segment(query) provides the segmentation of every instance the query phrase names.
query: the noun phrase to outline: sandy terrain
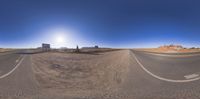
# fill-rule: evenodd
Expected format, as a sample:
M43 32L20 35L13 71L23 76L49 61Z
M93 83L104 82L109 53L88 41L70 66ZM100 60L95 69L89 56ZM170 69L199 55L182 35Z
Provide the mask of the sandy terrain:
M12 51L14 49L8 49L0 48L0 53L3 52Z
M129 51L125 50L120 50L122 51L117 51L107 52L95 54L90 54L56 53L51 53L53 52L46 53L36 54L32 56L33 68L38 84L42 90L43 96L48 93L59 95L70 96L76 95L83 96L89 96L97 94L111 93L117 91L118 86L123 83L123 82L126 77L128 70L129 62L126 62L130 59L128 59Z
M139 50L152 52L165 53L187 53L196 52L200 52L200 49L184 49L176 50L172 49L160 48L143 48L139 49L136 50Z

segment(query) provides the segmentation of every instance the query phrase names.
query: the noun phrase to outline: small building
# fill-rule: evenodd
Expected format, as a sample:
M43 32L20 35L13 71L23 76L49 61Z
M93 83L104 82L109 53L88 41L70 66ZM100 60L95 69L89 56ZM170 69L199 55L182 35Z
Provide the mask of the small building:
M50 48L50 44L48 44L42 43L42 50L45 51L50 51L51 47Z
M99 48L98 45L95 45L94 49L95 48Z
M100 47L96 45L93 47L83 47L80 49L98 49Z

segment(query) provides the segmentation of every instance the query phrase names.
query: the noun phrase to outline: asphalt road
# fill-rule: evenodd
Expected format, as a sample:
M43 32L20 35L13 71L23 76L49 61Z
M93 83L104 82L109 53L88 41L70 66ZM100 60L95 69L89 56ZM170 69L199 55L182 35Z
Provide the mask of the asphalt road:
M0 64L1 76L8 74L7 76L0 78L0 99L32 99L29 97L32 97L38 94L38 88L37 83L34 76L31 66L31 62L30 55L25 55L19 54L15 52L11 52L7 53L1 53L0 58ZM19 61L16 61L17 60Z
M162 55L152 54L141 52L136 52L135 50L135 55L140 63L148 70L156 75L160 76L164 78L178 80L182 80L189 79L193 78L192 75L197 75L193 77L198 77L196 76L200 75L200 55L189 55L189 53L187 57L187 55Z
M8 52L4 53L0 53L0 76L1 76L7 73L12 69L13 69L19 60L20 56L20 54L18 54L15 52Z
M187 75L191 75L189 79L194 79L199 77L198 73L200 72L200 56L198 55L184 55L186 56L178 55L166 55L168 56L150 54L143 52L142 52L131 50L130 53L130 69L129 73L125 82L121 87L121 92L120 90L118 94L123 98L126 99L200 99L200 80L195 80L187 81L187 79L183 76ZM192 74L196 74L196 76L191 76ZM176 81L181 81L179 82L174 82Z

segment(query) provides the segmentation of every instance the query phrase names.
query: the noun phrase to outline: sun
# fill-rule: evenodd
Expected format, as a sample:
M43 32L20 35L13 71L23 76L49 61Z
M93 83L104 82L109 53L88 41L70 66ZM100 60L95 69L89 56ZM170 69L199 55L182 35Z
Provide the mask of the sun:
M65 38L62 36L58 36L55 38L55 42L58 43L65 43Z
M60 28L52 28L48 30L49 40L50 41L46 41L51 43L53 47L58 48L62 47L66 47L70 46L74 43L72 38L74 38L73 35L75 32L70 29Z

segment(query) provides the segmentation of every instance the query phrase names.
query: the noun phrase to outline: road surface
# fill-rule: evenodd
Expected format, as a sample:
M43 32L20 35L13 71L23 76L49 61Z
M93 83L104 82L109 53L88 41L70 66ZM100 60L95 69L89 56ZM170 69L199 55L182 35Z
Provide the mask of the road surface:
M17 99L28 98L37 94L38 93L37 88L37 84L32 72L31 65L30 55L22 55L15 52L9 52L7 53L1 53L0 58L0 64L1 76L4 76L0 78L0 99ZM5 76L4 75L8 74L9 75Z
M0 76L1 76L9 72L10 70L14 68L16 63L19 61L20 55L21 54L17 54L13 52L9 52L5 53L0 53L0 66L1 64L0 69Z
M120 97L123 97L127 99L200 99L200 80L196 80L186 81L189 79L195 79L199 77L200 67L200 55L162 55L148 54L148 53L131 50L130 53L130 69L129 74L126 81L121 88L120 94L123 95ZM156 77L160 77L165 79L160 79ZM181 81L179 82L174 82L176 81Z
M168 55L148 53L132 50L126 50L129 51L129 60L123 60L129 62L129 71L127 75L126 79L119 87L119 91L110 95L98 95L94 96L91 92L91 97L83 98L75 97L71 99L200 99L200 82L199 78L200 72L200 55L189 54L179 55ZM39 87L33 73L31 65L32 64L31 59L31 54L25 54L7 53L5 54L0 54L0 72L1 70L0 77L8 73L13 70L16 66L18 66L14 71L7 76L0 79L0 99L24 99L22 98L29 99L69 99L71 98L62 97L62 98L58 95L53 97L43 96L39 95ZM19 57L22 56L22 58Z

